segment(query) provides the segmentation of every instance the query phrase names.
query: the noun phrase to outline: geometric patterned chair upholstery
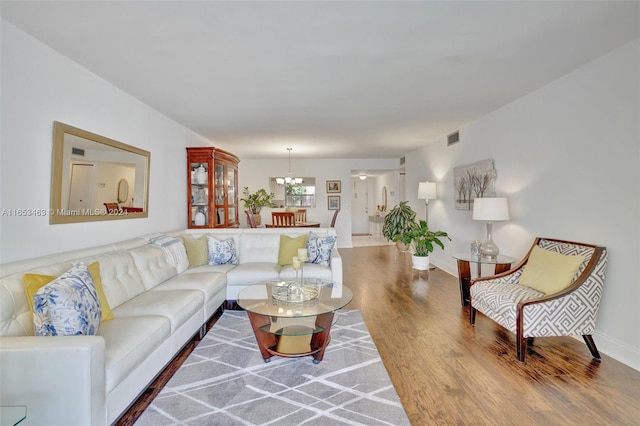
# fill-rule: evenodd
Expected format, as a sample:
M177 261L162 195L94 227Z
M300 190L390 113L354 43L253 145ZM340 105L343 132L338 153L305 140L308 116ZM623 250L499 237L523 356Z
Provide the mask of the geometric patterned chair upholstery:
M510 270L500 274L472 280L470 284L470 323L475 324L476 309L516 335L516 345L518 360L524 362L528 344L536 337L581 335L594 358L601 359L592 337L602 294L607 263L607 252L605 247L573 242L543 238L536 238L531 249L520 263ZM534 246L566 255L581 255L585 257L569 287L552 294L547 294L519 284L519 279Z

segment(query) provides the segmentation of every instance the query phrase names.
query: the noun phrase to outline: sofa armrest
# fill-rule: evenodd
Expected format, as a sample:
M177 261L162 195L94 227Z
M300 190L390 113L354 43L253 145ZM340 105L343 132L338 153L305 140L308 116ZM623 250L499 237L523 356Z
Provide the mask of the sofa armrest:
M27 424L106 425L107 419L105 388L105 340L100 336L62 336L50 337L20 336L20 337L0 337L0 405L22 405L27 407Z
M333 247L331 254L331 258L330 262L332 274L332 282L343 283L343 278L342 259L337 249L338 248Z

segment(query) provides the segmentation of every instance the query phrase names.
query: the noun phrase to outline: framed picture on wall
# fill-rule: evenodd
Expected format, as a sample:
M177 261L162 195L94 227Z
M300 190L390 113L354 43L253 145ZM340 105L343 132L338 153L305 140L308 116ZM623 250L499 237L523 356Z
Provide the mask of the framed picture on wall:
M340 210L340 196L338 195L334 195L332 196L328 196L328 210Z
M339 180L328 180L326 181L327 189L327 193L340 193L341 191L341 181Z

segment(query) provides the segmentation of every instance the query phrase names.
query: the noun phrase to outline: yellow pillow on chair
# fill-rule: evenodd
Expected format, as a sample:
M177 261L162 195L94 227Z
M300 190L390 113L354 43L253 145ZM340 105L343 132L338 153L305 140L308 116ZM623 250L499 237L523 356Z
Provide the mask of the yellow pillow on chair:
M535 289L546 294L552 294L562 290L570 285L581 264L584 260L584 256L578 256L566 255L546 250L537 246L533 248L519 281L519 284Z
M91 274L92 275L101 306L101 321L107 321L113 319L114 317L105 295L101 279L99 262L94 262L87 266ZM24 274L23 279L26 293L31 312L34 312L33 299L36 292L50 282L56 279L58 277L54 276L35 274Z

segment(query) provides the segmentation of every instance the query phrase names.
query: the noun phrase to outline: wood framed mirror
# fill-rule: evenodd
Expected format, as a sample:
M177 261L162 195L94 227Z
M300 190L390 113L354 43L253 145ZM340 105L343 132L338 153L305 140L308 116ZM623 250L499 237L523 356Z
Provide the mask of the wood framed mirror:
M139 218L148 217L148 201L150 152L59 122L54 122L50 215L50 223L55 224Z

